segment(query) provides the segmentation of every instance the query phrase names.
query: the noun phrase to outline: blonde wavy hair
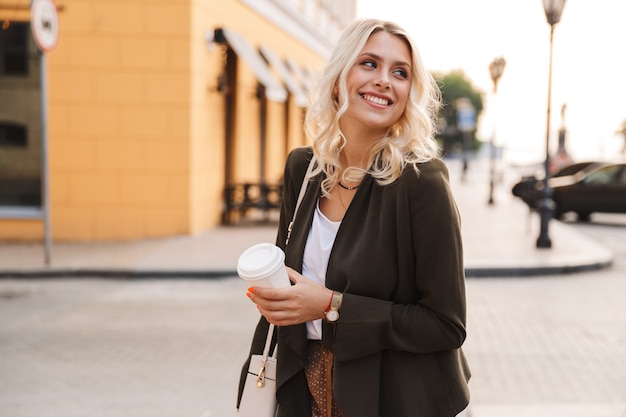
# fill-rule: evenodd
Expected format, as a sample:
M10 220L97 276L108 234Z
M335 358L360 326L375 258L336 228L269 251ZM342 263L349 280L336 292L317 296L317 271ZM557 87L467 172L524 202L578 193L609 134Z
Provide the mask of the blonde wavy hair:
M440 90L430 73L425 69L418 51L408 34L395 23L376 19L359 19L354 22L344 31L310 95L310 105L305 120L305 131L308 139L312 141L313 150L318 163L311 176L324 172L325 178L321 184L323 194L328 197L331 190L340 179L339 172L344 168L343 180L359 181L367 174L372 175L380 185L390 184L398 179L407 165L411 164L418 173L417 164L431 160L439 155L439 149L434 137L436 129L436 117L441 104ZM346 143L346 139L339 126L339 120L348 108L346 81L347 75L371 35L380 31L384 31L401 39L408 46L411 56L411 88L404 113L369 150L367 169L353 167L341 167L340 154ZM342 100L333 99L333 91L337 87Z

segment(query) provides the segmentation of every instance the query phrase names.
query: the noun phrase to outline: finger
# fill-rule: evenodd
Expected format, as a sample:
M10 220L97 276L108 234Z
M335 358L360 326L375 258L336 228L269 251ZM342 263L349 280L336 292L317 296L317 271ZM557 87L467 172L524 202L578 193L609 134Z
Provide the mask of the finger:
M293 319L292 315L287 312L282 311L278 311L268 310L259 307L259 312L271 323L278 326L282 326L286 325L297 324L297 322Z
M258 306L259 302L264 298L258 294L258 289L255 287L250 287L247 292L246 295L250 300Z
M287 267L286 270L287 270L287 274L289 278L292 283L296 284L299 282L300 278L301 275L296 271L289 267Z
M251 299L264 298L270 299L272 298L271 289L266 288L262 287L249 287L247 290L247 294Z
M262 302L263 300L268 301L283 301L289 299L289 294L286 288L281 288L277 289L273 288L255 287L250 287L247 294L249 298L253 301L258 304Z

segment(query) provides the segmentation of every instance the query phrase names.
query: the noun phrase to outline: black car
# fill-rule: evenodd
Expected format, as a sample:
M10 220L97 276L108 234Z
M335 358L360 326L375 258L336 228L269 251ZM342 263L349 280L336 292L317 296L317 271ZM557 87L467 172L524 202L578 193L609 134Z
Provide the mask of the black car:
M554 217L561 218L566 212L576 212L580 221L588 221L593 212L618 213L626 213L626 163L583 162L568 166L550 178L549 183L552 190L552 199L555 204ZM536 209L541 201L544 182L533 177L525 177L513 187L513 194L521 199L532 209Z
M544 181L534 176L524 176L520 181L513 186L512 191L513 195L521 199L532 209L537 208L539 202L542 197L542 191L544 187ZM571 175L575 174L580 171L598 162L587 161L583 162L574 163L563 168L554 174L553 173L553 178Z
M554 217L561 218L566 212L575 212L580 221L588 221L593 212L612 213L626 213L626 163L598 163L589 166L571 175L555 177L548 180L553 192L552 198L555 203Z

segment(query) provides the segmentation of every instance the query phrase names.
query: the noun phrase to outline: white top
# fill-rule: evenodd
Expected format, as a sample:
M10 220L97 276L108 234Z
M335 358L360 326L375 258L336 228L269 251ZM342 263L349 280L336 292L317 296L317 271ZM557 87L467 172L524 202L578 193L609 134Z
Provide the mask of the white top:
M327 266L336 235L341 223L329 220L320 210L318 201L315 211L312 224L305 247L303 258L302 275L325 286L325 281ZM306 323L307 329L307 338L310 340L321 340L322 336L322 321L320 319Z

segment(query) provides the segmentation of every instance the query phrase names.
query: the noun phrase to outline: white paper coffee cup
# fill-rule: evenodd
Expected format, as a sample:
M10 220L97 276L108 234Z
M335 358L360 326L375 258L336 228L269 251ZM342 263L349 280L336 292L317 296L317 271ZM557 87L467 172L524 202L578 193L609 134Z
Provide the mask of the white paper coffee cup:
M237 269L238 275L252 286L263 287L277 288L289 286L290 283L284 263L285 255L283 251L275 245L270 243L261 243L253 246L244 251L240 256L238 260Z

